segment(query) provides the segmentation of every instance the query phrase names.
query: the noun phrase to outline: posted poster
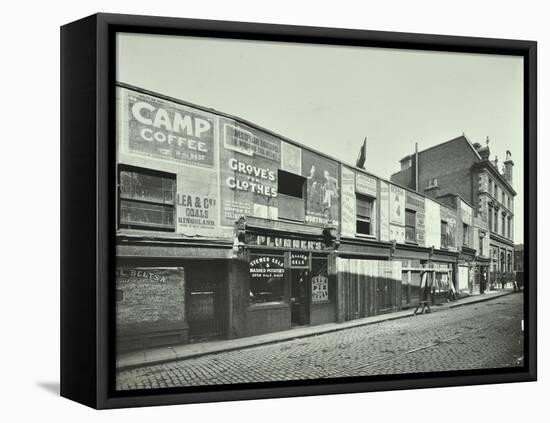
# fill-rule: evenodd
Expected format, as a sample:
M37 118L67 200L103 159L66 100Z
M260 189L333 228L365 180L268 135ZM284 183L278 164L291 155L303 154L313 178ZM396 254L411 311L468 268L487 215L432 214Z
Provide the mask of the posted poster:
M390 241L389 226L389 184L383 181L380 181L380 241Z
M302 152L301 148L293 145L283 141L281 143L282 154L281 157L281 169L285 171L300 175L302 174Z
M390 240L394 240L398 243L404 244L405 242L405 228L406 227L397 225L391 224L389 226L389 238Z
M177 233L184 234L188 236L200 235L211 236L220 235L219 222L219 210L218 187L217 175L213 172L197 168L189 168L183 173L177 174L177 191L176 195L177 219Z
M416 211L416 241L419 246L425 246L425 205L424 198L419 195L406 191L406 208Z
M339 167L337 163L320 156L311 152L304 150L302 153L302 175L306 177L307 186L306 193L306 223L317 225L324 225L331 221L335 226L339 226L340 195L339 178Z
M367 175L360 173L356 173L356 191L361 194L367 195L373 197L377 197L377 179Z
M341 170L342 198L341 219L342 223L341 230L342 235L351 237L355 236L356 228L356 206L355 183L355 173L351 170L343 166L342 165Z
M128 140L122 140L127 146L128 152L156 158L204 167L214 167L214 118L205 112L173 102L133 91L126 90L117 91L121 97L118 101L124 101L123 114L127 121L127 128L120 133L126 135ZM126 95L121 95L123 91Z
M280 166L281 152L281 141L270 135L237 123L228 119L220 119L220 130L223 146L220 150L220 158L221 226L232 227L241 216L253 216L261 218L277 220L278 216L277 181L277 172Z
M443 220L440 213L440 204L436 203L436 202L426 198L425 201L425 247L433 247L437 249L441 248L441 220Z
M399 187L390 184L390 223L401 225L405 226L405 190Z

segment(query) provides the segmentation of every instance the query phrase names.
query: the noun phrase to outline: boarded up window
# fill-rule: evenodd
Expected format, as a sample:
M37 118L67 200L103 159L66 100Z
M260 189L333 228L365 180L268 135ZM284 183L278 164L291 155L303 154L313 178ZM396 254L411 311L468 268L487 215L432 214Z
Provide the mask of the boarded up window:
M119 178L120 188L119 192L120 198L119 221L121 226L168 230L174 230L175 224L175 200L176 182L175 175L153 173L143 169L120 170Z

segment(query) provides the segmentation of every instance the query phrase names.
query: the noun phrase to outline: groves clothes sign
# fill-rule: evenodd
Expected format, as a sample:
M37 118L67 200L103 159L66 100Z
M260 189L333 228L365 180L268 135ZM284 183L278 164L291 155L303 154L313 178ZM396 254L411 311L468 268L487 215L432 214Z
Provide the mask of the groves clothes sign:
M302 154L302 174L306 179L307 184L306 191L306 223L317 225L324 225L330 222L336 226L339 226L340 195L339 178L339 168L338 164L334 162L309 151L303 149Z
M220 119L220 130L223 140L223 146L220 151L221 226L232 226L236 220L243 216L251 216L269 219L278 219L277 172L280 166L280 141L270 135L226 119Z
M159 98L132 91L124 90L125 95L118 100L123 102L123 124L127 126L119 134L124 137L129 152L147 156L199 166L214 167L214 119L209 115L197 109Z
M116 320L117 330L124 332L128 330L145 330L149 327L159 328L164 324L185 323L185 286L184 269L180 267L117 267L116 272L116 287L117 291L116 314Z

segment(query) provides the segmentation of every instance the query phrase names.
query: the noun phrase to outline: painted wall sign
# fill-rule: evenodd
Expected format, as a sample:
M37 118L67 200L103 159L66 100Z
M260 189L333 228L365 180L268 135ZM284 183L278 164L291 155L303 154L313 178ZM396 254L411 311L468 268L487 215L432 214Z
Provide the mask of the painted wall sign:
M305 253L293 252L291 252L290 258L290 262L291 268L309 268L309 254Z
M426 198L425 201L425 247L433 247L437 249L441 249L441 220L443 220L440 213L440 204L436 203L436 202Z
M249 264L249 269L251 277L256 278L265 279L269 279L273 278L278 279L284 277L284 263L283 259L279 257L267 256L261 256L253 259Z
M464 201L460 200L461 219L462 221L470 226L472 226L473 222L472 217L472 207L467 204Z
M218 235L220 231L219 228L219 209L218 192L217 175L213 172L201 169L195 169L177 175L176 212L177 212L176 229L177 233L189 235Z
M220 150L220 176L221 226L231 227L242 216L251 216L276 220L278 216L277 181L277 172L280 167L280 140L260 131L245 127L227 119L220 119L220 126L223 139L223 146Z
M389 238L390 240L394 240L398 243L400 243L404 244L405 242L405 227L403 226L391 224L389 226Z
M351 170L343 166L341 168L341 234L344 236L354 237L356 232L356 204L355 181L355 173Z
M197 109L185 106L166 100L127 90L119 101L124 101L123 110L123 118L127 123L127 127L122 133L126 134L128 151L137 154L183 163L201 166L210 167L214 166L214 121L212 117Z
M380 237L380 241L390 241L389 226L389 184L383 181L380 181Z
M288 143L283 141L281 144L281 169L285 171L300 175L302 174L302 152L301 148Z
M277 247L301 249L323 250L323 244L321 241L317 241L283 237L262 235L248 234L245 235L245 242L247 245L251 245Z
M448 249L451 251L457 251L457 219L456 212L440 204L440 210L441 220L447 221L447 227Z
M401 225L405 225L405 190L399 187L390 184L390 190L389 194L390 202L390 223Z
M339 176L339 167L337 163L306 150L302 150L302 175L306 177L307 182L306 197L306 222L315 225L324 225L330 221L336 226L339 226L340 197Z
M171 268L153 267L116 267L116 289L120 292L119 296L120 300L116 302L116 318L117 330L122 330L136 328L144 329L149 325L158 325L164 323L185 322L185 288L184 269L176 267Z
M262 157L275 162L280 162L280 142L272 141L264 137L259 136L256 131L238 124L230 122L224 122L222 127L223 129L223 137L224 147L228 150L232 150L248 156L255 156Z
M318 275L311 278L312 288L312 302L328 301L329 297L328 296L328 277L323 275Z
M377 197L377 182L376 178L371 177L367 175L360 173L356 173L356 190L358 193L368 195L373 197Z
M425 225L426 225L425 202L423 197L414 193L407 191L406 194L406 208L416 211L416 241L419 246L425 246L425 234L426 230Z

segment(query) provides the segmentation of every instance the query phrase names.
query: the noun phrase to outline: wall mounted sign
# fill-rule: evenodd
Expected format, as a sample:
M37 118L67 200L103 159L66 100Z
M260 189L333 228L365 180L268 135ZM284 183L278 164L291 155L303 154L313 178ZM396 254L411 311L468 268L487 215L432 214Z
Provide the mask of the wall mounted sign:
M284 261L282 257L266 256L255 257L251 262L250 260L249 269L251 277L256 278L267 279L276 278L276 279L284 277Z
M308 240L293 238L275 236L271 236L250 234L245 234L245 243L249 245L290 248L301 249L323 250L323 243L320 241Z
M313 276L311 280L312 286L312 302L320 302L328 300L328 277L323 275Z
M309 254L305 253L293 252L291 252L290 256L290 260L291 268L301 269L305 269L309 268Z
M140 93L132 92L127 92L125 114L128 121L128 150L132 152L157 158L172 160L195 165L212 167L214 163L214 120L202 111L179 104Z

